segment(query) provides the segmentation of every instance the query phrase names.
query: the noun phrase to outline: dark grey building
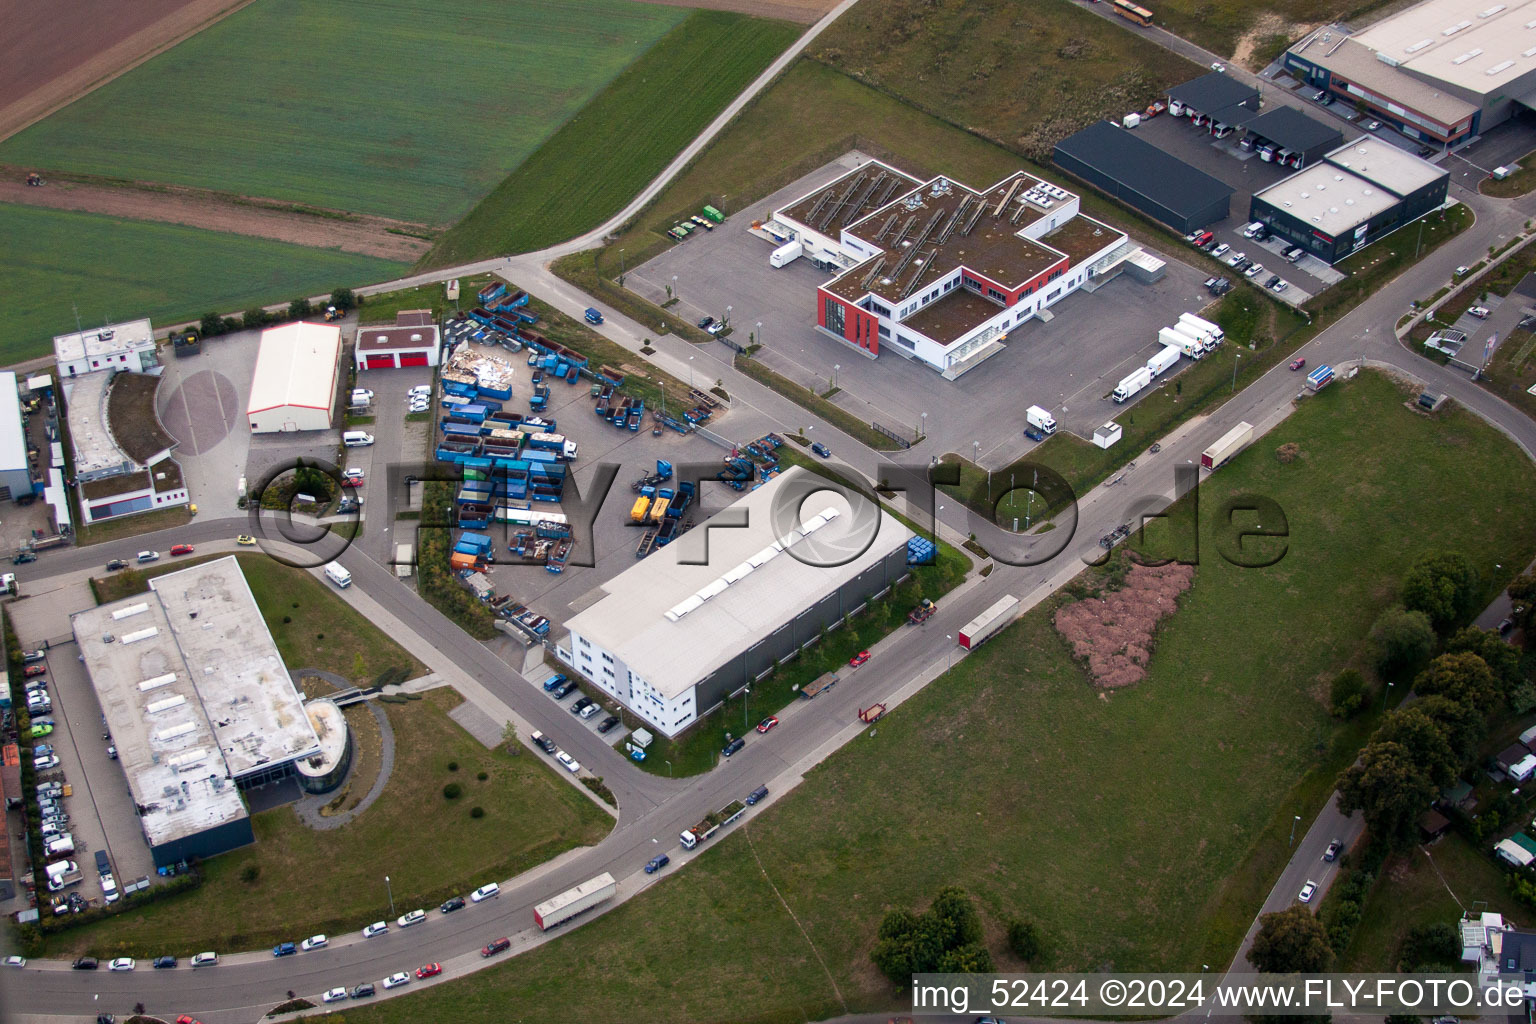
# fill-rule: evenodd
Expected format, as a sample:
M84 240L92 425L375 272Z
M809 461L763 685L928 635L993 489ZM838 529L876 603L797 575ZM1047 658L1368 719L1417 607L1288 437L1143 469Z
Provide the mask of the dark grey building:
M1250 219L1266 224L1271 233L1289 241L1332 264L1397 229L1440 207L1447 199L1449 172L1369 135L1327 154L1323 161L1297 173L1254 195L1250 205Z
M1336 128L1318 121L1289 106L1278 106L1240 124L1253 137L1255 144L1270 143L1282 150L1300 155L1300 162L1296 165L1299 170L1316 163L1343 143L1341 132Z
M1056 166L1089 183L1122 202L1185 234L1227 218L1234 188L1138 137L1135 132L1102 120L1057 143L1053 159Z
M1260 102L1258 90L1225 73L1213 71L1172 88L1167 93L1171 111L1176 103L1182 109L1181 116L1205 115L1213 121L1236 126L1259 112Z
M909 530L886 512L816 475L794 467L603 584L567 623L569 649L558 648L561 659L664 735L676 736L733 694L789 658L904 577Z

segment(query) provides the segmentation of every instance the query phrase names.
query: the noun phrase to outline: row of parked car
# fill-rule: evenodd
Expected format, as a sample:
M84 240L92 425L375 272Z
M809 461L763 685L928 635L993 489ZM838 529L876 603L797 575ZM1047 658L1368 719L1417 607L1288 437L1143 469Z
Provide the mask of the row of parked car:
M500 896L498 883L489 883L473 891L467 899L461 896L452 897L439 906L440 914L449 914L464 908L469 903L480 903ZM414 972L395 972L377 983L387 990L407 984L414 978L420 980L442 974L443 966L435 962L418 967ZM365 982L348 989L344 987L333 988L322 994L323 1002L330 1003L373 996L376 992L375 983ZM273 956L283 956L323 947L329 942L325 935L316 935L299 944L284 943L274 948ZM399 928L411 927L426 920L427 912L423 909L417 909L400 916L394 923ZM510 938L503 937L494 940L481 949L481 955L486 958L510 948ZM389 922L380 920L362 929L362 938L369 939L389 932Z
M547 753L553 756L560 765L573 774L580 772L581 765L567 753L557 747L553 741L539 732L534 732L531 737L534 743ZM562 673L556 673L543 682L543 688L556 701L562 701L577 690L577 684ZM568 709L584 721L590 720L603 712L602 705L593 699L582 695ZM596 731L605 735L620 724L620 717L609 713L597 726Z

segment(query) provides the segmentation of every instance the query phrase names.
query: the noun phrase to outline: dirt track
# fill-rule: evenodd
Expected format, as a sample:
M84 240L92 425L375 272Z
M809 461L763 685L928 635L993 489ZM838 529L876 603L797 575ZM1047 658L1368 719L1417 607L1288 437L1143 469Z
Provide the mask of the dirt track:
M838 0L640 0L646 2L667 5L730 11L759 17L779 19L805 24L813 24L835 6Z
M352 214L347 220L251 206L223 195L187 188L156 185L154 190L51 180L43 187L26 187L23 174L14 169L0 168L0 202L91 212L133 219L166 222L323 248L328 248L413 263L430 247L429 241L391 232L389 227L419 230L418 226Z
M251 1L241 0L0 0L0 25L5 25L5 60L0 62L0 137L2 140Z

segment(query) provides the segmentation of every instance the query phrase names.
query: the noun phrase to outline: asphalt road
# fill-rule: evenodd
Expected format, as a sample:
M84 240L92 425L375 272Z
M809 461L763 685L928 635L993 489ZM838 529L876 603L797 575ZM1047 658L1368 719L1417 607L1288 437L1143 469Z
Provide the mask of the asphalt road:
M1042 566L998 566L988 580L968 582L925 627L900 630L874 648L874 660L823 697L782 714L783 725L767 737L751 736L744 751L704 777L673 781L640 772L480 645L396 583L389 569L355 550L340 555L359 590L408 623L447 657L606 780L620 800L620 822L603 842L512 880L499 899L446 917L435 913L407 936L337 937L329 949L278 960L263 952L226 955L216 969L119 974L73 972L60 963L37 963L20 973L25 983L4 985L8 1019L90 1014L142 1001L155 1013L192 1013L209 1024L255 1020L290 990L313 997L335 985L352 985L437 959L448 969L439 981L461 976L479 964L478 947L500 934L514 936L512 956L543 939L531 930L531 905L605 869L619 878L622 899L651 881L638 870L656 851L672 852L674 872L709 848L684 856L675 849L677 833L707 812L767 781L779 797L807 768L866 732L854 718L859 705L910 695L957 657L948 635L1003 593L1014 593L1031 606L1079 573L1083 556L1097 556L1097 537L1125 521L1132 499L1170 500L1174 492L1173 467L1197 463L1199 451L1241 419L1266 429L1287 415L1301 382L1281 366L1265 374L1211 415L1182 426L1163 442L1160 455L1140 457L1121 485L1102 485L1081 500L1076 535L1068 550ZM1455 372L1415 357L1395 341L1391 327L1413 299L1433 293L1457 264L1471 263L1517 231L1536 210L1536 198L1500 203L1457 190L1478 215L1477 224L1371 297L1300 351L1311 363L1328 362L1343 370L1355 359L1406 374L1455 399L1511 436L1528 454L1536 450L1536 424ZM110 545L45 553L23 578L41 578L102 565L108 558L177 541L223 540L246 530L245 520L201 520L172 531ZM1331 838L1349 839L1359 829L1330 806L1299 838L1295 854L1263 909L1281 909L1308 878L1326 884L1333 876L1319 867L1322 849ZM589 301L547 271L546 262L566 252L596 243L605 228L548 252L475 265L507 274L577 316ZM731 370L725 382L734 395L782 422L804 421L804 411ZM869 450L825 424L819 426L849 467L870 478L890 468L891 456ZM638 325L613 315L605 326L612 339L636 351L643 336ZM686 372L686 351L675 341L659 349L656 360L673 372ZM940 512L947 536L974 529L958 509ZM455 268L415 278L417 283L467 274L475 268ZM904 460L924 462L929 454L917 449Z

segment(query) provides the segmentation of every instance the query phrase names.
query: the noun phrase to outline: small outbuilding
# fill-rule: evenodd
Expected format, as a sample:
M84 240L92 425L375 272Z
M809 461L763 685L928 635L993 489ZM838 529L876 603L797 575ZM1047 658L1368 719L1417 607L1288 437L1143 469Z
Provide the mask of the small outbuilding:
M1094 444L1102 449L1107 449L1120 440L1122 436L1122 428L1116 422L1109 422L1095 429L1092 440Z
M263 330L248 405L248 421L252 433L307 431L330 429L335 404L341 344L340 329L334 325L297 322Z
M435 367L440 363L441 345L439 328L434 322L430 310L411 310L397 312L395 325L377 325L358 327L354 349L355 364L358 371L415 367Z

